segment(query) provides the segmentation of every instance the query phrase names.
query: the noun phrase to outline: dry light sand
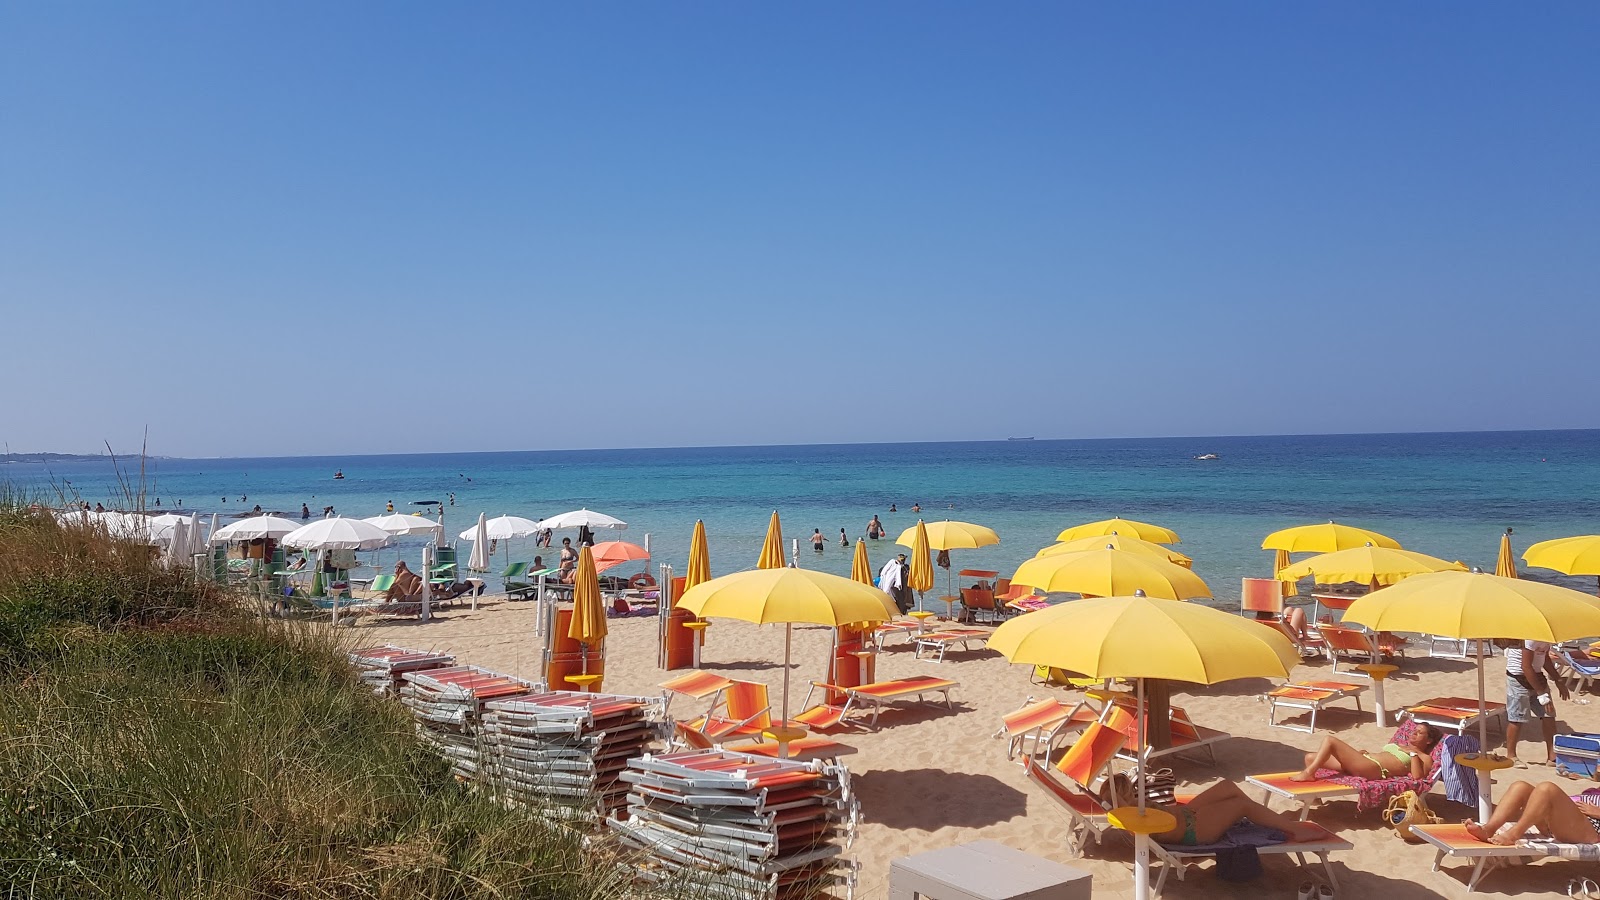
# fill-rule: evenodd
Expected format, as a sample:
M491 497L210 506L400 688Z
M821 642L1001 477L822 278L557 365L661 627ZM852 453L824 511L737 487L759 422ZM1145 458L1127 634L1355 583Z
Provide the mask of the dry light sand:
M1006 758L1004 741L993 738L1001 716L1032 696L1076 697L1076 692L1029 683L1028 671L985 649L952 653L942 664L914 659L910 645L896 639L879 658L879 679L934 673L959 681L955 710L912 704L884 712L879 732L848 730L830 736L858 750L845 758L859 793L863 823L852 851L861 863L859 896L885 897L890 863L899 856L978 839L990 839L1092 872L1096 898L1132 896L1131 843L1114 839L1076 859L1067 851L1067 817ZM1175 692L1174 698L1200 723L1235 735L1218 747L1216 768L1182 759L1172 764L1183 790L1301 766L1301 755L1329 732L1368 750L1382 746L1393 731L1373 722L1369 691L1363 698L1364 715L1334 707L1319 716L1317 736L1267 726L1267 707L1257 699L1269 682L1250 680ZM463 663L537 679L541 646L535 634L533 604L486 599L476 609L442 610L431 623L366 619L352 629L361 644L393 643L411 648L449 650ZM1343 898L1404 898L1464 895L1469 865L1448 861L1443 872L1432 873L1433 850L1404 843L1382 826L1378 812L1357 813L1353 801L1325 804L1313 819L1349 838L1356 848L1333 859ZM767 682L777 705L782 678L783 630L719 619L710 629L703 668L735 678ZM606 691L652 694L668 674L656 668L656 619L610 619ZM1415 643L1386 692L1390 710L1433 695L1476 696L1473 662L1430 657ZM1186 881L1168 880L1167 897L1293 896L1306 873L1284 856L1264 857L1265 875L1255 882L1237 886L1214 878L1210 862L1190 871ZM1489 874L1477 893L1485 897L1564 895L1569 878L1600 875L1589 863L1546 860ZM799 711L809 679L823 678L831 637L824 627L795 627L792 711ZM1600 707L1581 695L1557 706L1562 730L1600 731ZM1536 765L1525 771L1499 772L1497 795L1513 780L1557 780L1552 769ZM1428 798L1435 811L1454 822L1473 813L1435 790ZM1488 699L1503 700L1503 665L1498 657L1488 661ZM1296 669L1297 678L1327 676L1329 665L1319 662ZM704 708L679 698L672 709L681 719ZM1543 760L1542 746L1523 741L1522 758ZM1561 781L1571 794L1593 784L1588 781Z

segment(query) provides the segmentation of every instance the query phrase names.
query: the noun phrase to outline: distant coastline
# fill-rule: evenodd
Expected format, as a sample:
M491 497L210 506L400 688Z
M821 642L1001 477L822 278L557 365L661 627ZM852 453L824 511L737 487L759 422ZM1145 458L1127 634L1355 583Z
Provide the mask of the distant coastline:
M0 462L9 463L83 462L90 461L110 461L112 457L107 454L73 454L44 452L42 453L8 453L0 454Z

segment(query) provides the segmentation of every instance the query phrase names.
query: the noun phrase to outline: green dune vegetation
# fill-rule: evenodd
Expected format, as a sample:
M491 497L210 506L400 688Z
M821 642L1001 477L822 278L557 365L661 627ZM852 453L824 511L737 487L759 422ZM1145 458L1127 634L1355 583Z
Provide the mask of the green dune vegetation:
M223 590L151 562L148 550L79 528L64 528L12 499L0 498L0 882L12 897L357 898L595 898L617 896L628 889L601 848L583 849L578 838L451 780L446 763L418 741L404 708L364 690L346 665L337 638L324 629L264 620Z

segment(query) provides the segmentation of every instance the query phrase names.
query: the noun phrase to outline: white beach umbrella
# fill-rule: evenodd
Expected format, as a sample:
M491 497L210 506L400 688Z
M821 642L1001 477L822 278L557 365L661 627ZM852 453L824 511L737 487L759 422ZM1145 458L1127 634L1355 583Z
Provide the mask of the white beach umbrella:
M390 542L391 534L361 519L334 517L316 521L283 535L281 542L284 546L307 550L371 550L387 546Z
M407 515L398 513L367 518L362 520L375 526L392 535L407 535L428 534L437 540L442 538L443 529L439 523L425 516L417 515Z
M541 523L523 517L503 515L484 522L487 539L501 541L536 534L541 528ZM479 529L475 527L459 533L459 539L467 541L478 541Z
M210 536L210 543L236 542L270 538L279 539L301 528L301 523L279 517L267 515L244 519L217 530L213 530Z
M197 517L185 516L168 513L147 518L145 524L150 537L158 543L165 545L170 543L174 535L175 527L181 524L192 533L198 525Z
M592 528L610 528L616 530L625 530L628 524L609 515L585 509L560 514L544 519L538 524L541 528L554 530L555 529L585 527Z
M468 564L469 569L476 571L489 571L489 542L487 522L485 513L481 513L473 534L473 547Z
M216 539L219 528L219 517L217 513L213 513L209 529L207 533L208 535L203 546L209 550L210 546L216 543Z
M135 514L111 511L96 515L96 522L114 537L150 544L156 543L152 536L147 517Z

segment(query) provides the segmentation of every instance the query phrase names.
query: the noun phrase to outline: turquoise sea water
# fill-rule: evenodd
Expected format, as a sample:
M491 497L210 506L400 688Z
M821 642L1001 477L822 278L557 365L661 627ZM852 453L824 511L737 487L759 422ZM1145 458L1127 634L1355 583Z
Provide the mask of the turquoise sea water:
M1518 553L1535 540L1600 532L1600 431L1528 432L894 444L184 460L154 460L147 475L149 503L238 517L256 504L297 517L302 503L355 516L380 515L391 499L399 512L416 510L411 501L456 497L445 518L450 535L471 527L480 511L538 518L581 507L603 511L631 523L621 537L638 543L649 532L656 560L683 567L694 520L705 520L716 575L754 566L769 514L778 509L787 539L801 539L800 565L848 575L851 555L836 543L842 526L854 541L875 512L888 526L891 539L868 543L874 566L880 565L902 529L915 524L914 502L928 521L949 518L986 524L1001 533L1001 545L955 555L956 566L1010 570L1072 524L1118 515L1173 527L1222 606L1237 603L1241 576L1267 574L1272 556L1258 545L1270 530L1330 519L1376 528L1415 550L1492 568L1501 531L1513 526ZM114 472L107 463L7 464L3 477L35 495L74 490L91 504L119 505ZM821 557L812 552L807 537L818 527L830 542ZM511 546L511 559L531 559L532 541ZM400 551L415 558L421 546L412 541ZM1202 453L1218 453L1220 461L1194 461ZM1592 590L1591 578L1573 584Z

